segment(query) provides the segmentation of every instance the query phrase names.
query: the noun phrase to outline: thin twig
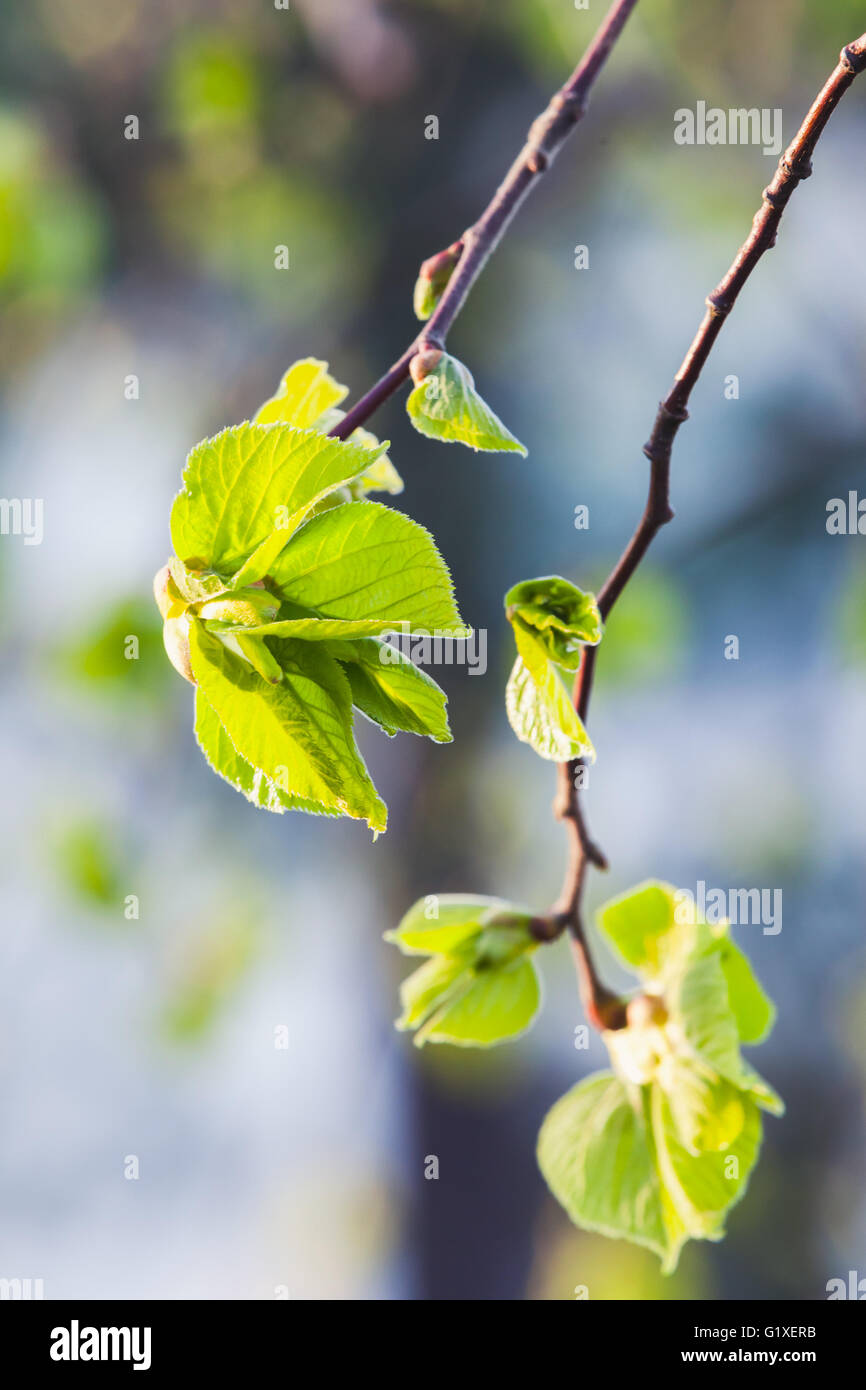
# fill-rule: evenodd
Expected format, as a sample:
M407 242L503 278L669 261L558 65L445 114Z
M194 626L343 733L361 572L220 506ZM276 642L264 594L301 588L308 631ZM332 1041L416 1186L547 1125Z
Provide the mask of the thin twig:
M392 367L348 412L341 422L329 433L344 440L408 379L411 361L418 352L430 348L444 349L447 336L471 289L528 193L551 163L587 107L590 92L638 0L615 0L591 43L568 82L554 95L545 111L533 122L523 147L481 217L463 234L461 253L445 291L431 317Z
M636 570L658 531L673 518L669 496L672 447L679 427L688 417L688 400L726 318L760 257L774 245L781 216L796 186L812 173L811 158L819 137L840 100L857 75L866 68L866 33L842 50L838 64L817 97L796 136L783 155L754 218L751 231L721 282L706 300L707 310L666 398L660 404L650 437L643 451L651 463L647 502L637 529L598 594L598 605L605 620ZM566 924L579 950L586 951L580 904L587 864L598 861L599 851L589 838L581 813L577 772L581 762L577 760L559 767L560 787L554 806L558 818L565 819L571 830L569 857L561 896L551 915L558 915L567 904ZM582 721L587 716L598 648L586 647L575 681L573 699Z

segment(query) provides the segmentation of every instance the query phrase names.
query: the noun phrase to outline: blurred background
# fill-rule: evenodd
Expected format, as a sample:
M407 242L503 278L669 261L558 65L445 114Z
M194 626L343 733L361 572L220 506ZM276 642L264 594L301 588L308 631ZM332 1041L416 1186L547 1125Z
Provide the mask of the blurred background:
M673 1278L662 1280L649 1253L575 1231L547 1192L534 1163L535 1134L549 1105L582 1075L607 1064L602 1043L575 1048L580 1011L566 944L540 951L547 1006L530 1037L484 1055L412 1044L392 1028L405 963L380 937L422 893L488 891L543 909L558 891L565 845L550 815L554 771L511 736L502 694L513 655L501 595L514 580L552 571L597 588L642 510L648 469L640 448L713 288L742 240L775 164L758 146L676 146L673 111L686 106L782 108L785 143L864 16L857 0L644 0L598 85L587 117L512 229L455 327L450 345L531 454L526 462L422 441L395 399L374 420L407 484L397 503L432 530L453 571L465 619L490 632L487 675L442 668L456 741L445 748L361 728L362 748L390 808L390 832L373 845L364 826L258 812L208 770L193 740L191 693L165 660L150 579L168 555L168 512L187 450L200 438L251 415L296 357L317 355L360 394L415 333L410 300L417 266L475 219L538 112L575 64L606 8L563 0L292 0L34 0L6 5L0 69L0 491L45 502L43 544L0 536L4 928L0 942L0 1277L43 1279L45 1297L444 1299L628 1299L822 1299L828 1278L866 1273L864 1154L866 540L826 534L826 502L864 484L866 304L862 267L866 85L845 97L769 256L750 282L701 380L674 455L674 521L612 619L598 665L588 817L613 866L590 882L590 908L642 879L783 890L783 931L738 930L781 1014L756 1063L789 1102L784 1120L766 1119L764 1156L722 1245L689 1245ZM290 270L273 269L277 244L290 247Z

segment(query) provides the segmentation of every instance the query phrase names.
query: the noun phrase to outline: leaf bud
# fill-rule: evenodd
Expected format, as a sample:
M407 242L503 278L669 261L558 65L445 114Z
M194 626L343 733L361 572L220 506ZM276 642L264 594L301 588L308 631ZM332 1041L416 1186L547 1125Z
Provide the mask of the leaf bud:
M421 350L411 360L409 369L411 377L415 385L419 386L426 377L435 369L444 354L441 349L428 347Z
M155 575L153 583L153 590L156 603L164 620L177 617L183 612L186 605L184 600L179 591L171 574L170 566L166 564Z
M236 595L227 596L207 601L199 610L201 618L206 621L215 621L236 626L254 627L275 620L279 611L279 601L262 587L252 586L238 591Z
M630 1027L640 1028L654 1026L662 1026L668 1021L668 1013L663 1000L660 996L646 993L640 993L629 1000L626 1011L627 1022Z
M413 306L417 318L424 321L430 318L447 286L464 248L459 240L451 246L422 262L414 289Z
M197 683L191 667L189 636L190 619L185 613L180 616L167 618L164 623L163 638L165 649L175 669L188 681L194 685Z

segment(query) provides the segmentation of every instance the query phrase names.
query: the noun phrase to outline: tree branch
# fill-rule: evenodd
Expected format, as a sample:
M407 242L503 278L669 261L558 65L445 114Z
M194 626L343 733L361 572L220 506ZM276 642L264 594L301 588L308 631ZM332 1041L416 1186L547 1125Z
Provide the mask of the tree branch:
M431 317L393 366L348 412L343 420L329 433L344 440L409 378L411 361L418 352L430 348L444 349L447 336L469 293L517 211L540 175L549 167L571 131L584 114L592 88L638 0L615 0L583 57L568 82L554 95L545 111L533 122L523 147L481 217L462 235L460 255L445 291Z
M643 515L628 544L598 594L599 609L605 620L639 565L658 531L673 518L669 497L672 446L680 426L688 417L688 401L725 320L743 287L762 255L774 246L782 214L797 185L811 174L811 157L824 127L855 76L866 68L866 33L842 50L838 64L820 92L792 143L782 156L771 183L765 189L750 232L725 276L706 301L706 312L667 396L660 404L648 442L643 450L650 463L649 491ZM570 850L562 892L550 915L570 931L576 952L588 955L580 907L587 863L604 864L604 857L590 839L584 823L577 784L579 760L559 765L560 784L553 811L570 827ZM573 700L581 719L586 720L598 648L586 647L575 680ZM610 1018L610 995L602 988L601 994L592 993L592 1007L586 1011ZM594 990L591 969L587 987ZM604 1026L623 1026L607 1021Z

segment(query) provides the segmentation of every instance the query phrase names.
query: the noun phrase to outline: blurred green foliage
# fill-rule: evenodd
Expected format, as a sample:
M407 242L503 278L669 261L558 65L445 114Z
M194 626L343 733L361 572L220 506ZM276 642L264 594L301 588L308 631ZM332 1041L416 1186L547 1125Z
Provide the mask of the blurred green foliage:
M84 906L113 912L119 925L125 922L123 910L124 885L128 876L124 874L125 857L110 829L95 816L85 816L65 822L51 837L55 872L60 882L74 899Z
M61 645L59 666L72 681L85 684L93 695L100 693L125 700L139 698L151 700L167 692L171 685L171 669L166 660L162 637L162 621L150 598L135 596L121 599L107 608L94 623L69 638Z
M29 113L0 106L0 373L15 370L30 352L42 345L71 305L94 283L104 258L106 235L100 200L63 161L46 127Z
M671 578L661 571L650 567L641 571L640 582L629 586L618 601L603 637L603 652L598 661L595 680L598 687L621 685L637 690L656 680L669 680L676 670L688 638L687 606L681 590Z
M836 597L832 610L832 620L835 632L837 647L844 662L861 665L866 662L866 561L857 557L848 568L840 591Z
M32 6L12 4L7 24L8 55L0 64L11 97L0 115L0 373L11 370L57 326L70 302L112 272L134 237L153 260L164 257L253 298L261 315L309 317L324 303L339 304L344 317L364 305L381 252L376 235L389 229L386 210L376 198L377 181L395 153L406 175L409 200L425 195L405 162L412 157L404 123L418 121L427 82L450 51L456 76L482 48L507 67L518 66L543 88L565 76L598 24L598 6L582 11L561 0L505 0L502 5L465 7L459 0L407 0L389 7L338 0L325 12L303 2L283 13L230 0L178 0L163 14L139 0L117 5L105 0L41 0ZM855 0L836 0L821 6L793 0L762 6L739 0L720 8L715 0L659 0L638 10L617 50L618 71L633 83L646 117L639 123L616 117L635 144L635 163L658 121L669 124L671 107L698 94L717 102L776 102L795 76L809 87L831 64L839 46L862 28L862 6ZM718 215L717 177L684 190L692 216ZM410 57L401 87L385 64L399 50L375 46L396 33ZM292 267L274 294L274 246L288 245ZM139 114L142 130L135 146L122 137L123 122L130 111ZM648 89L648 71L667 74L669 91ZM379 100L395 107L387 131L375 115ZM403 95L414 72L418 91ZM37 100L15 101L28 87Z
M283 95L273 66L267 34L239 34L236 28L215 25L183 33L170 47L156 94L161 123L172 138L172 145L150 174L147 188L151 209L167 245L195 267L257 298L259 311L295 316L310 314L326 299L360 302L371 248L364 219L337 187L325 185L307 159L285 158L279 135L286 121L281 109ZM289 251L289 268L275 281L275 250L284 245ZM314 120L304 111L291 130L304 138Z
M227 29L215 29L210 31L193 31L183 35L170 51L163 76L166 119L171 129L188 144L215 139L222 141L240 133L250 134L255 131L260 108L260 86L255 57L239 39L237 32Z

